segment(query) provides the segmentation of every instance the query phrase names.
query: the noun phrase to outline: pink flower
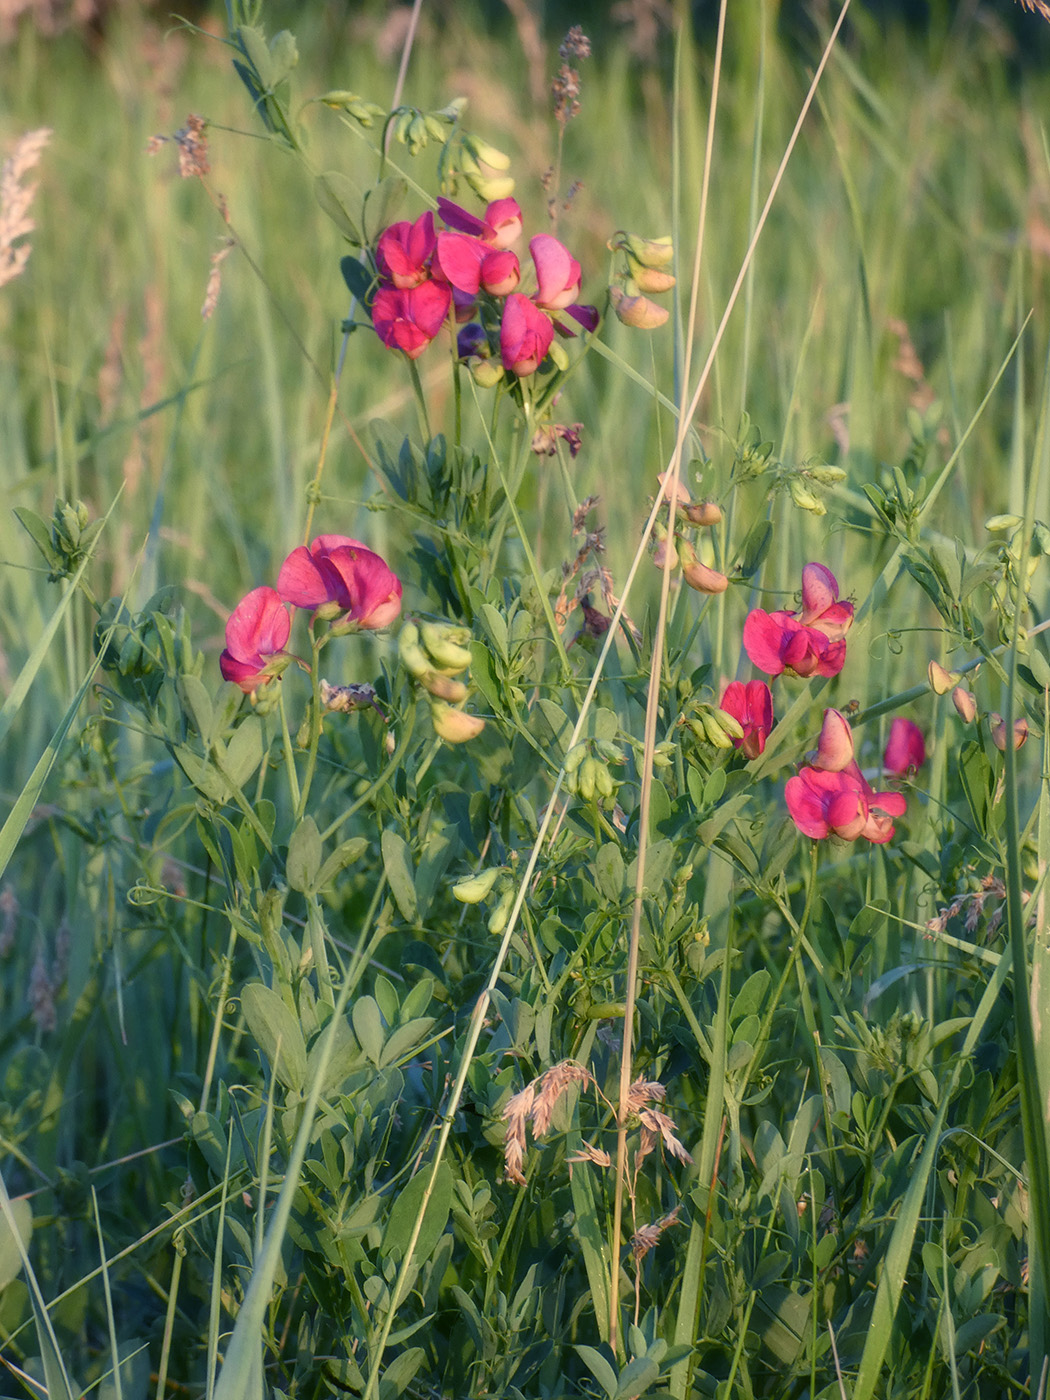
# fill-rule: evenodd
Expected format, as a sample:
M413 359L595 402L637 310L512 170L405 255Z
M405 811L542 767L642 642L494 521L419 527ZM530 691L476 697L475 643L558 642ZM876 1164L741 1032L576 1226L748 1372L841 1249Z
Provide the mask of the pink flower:
M734 740L734 745L742 750L749 760L761 755L774 722L772 696L769 688L763 681L753 681L745 683L734 681L727 686L720 702L720 708L735 718L744 729L743 739Z
M546 355L553 339L553 326L549 318L521 293L512 293L506 300L500 330L500 351L504 368L522 377L533 374Z
M460 233L442 232L437 236L436 261L443 275L455 290L475 299L481 289L494 296L505 296L515 290L520 280L520 266L516 255L508 250L494 249L478 239Z
M815 628L825 633L831 641L842 640L852 624L854 611L852 603L840 601L838 597L838 585L834 575L826 566L812 562L805 565L802 572L802 611L800 620L803 626Z
M380 236L376 250L376 261L380 274L397 288L404 290L415 288L428 279L430 259L435 249L436 237L433 214L428 211L413 223L402 221L392 224Z
M292 551L281 566L277 586L281 599L308 610L323 609L326 616L346 615L341 620L363 630L376 630L390 625L400 613L402 584L381 558L358 541L338 535L321 535L308 548L301 546Z
M577 300L580 291L581 277L580 265L557 238L548 234L539 234L531 239L529 246L536 270L538 285L536 305L551 310L563 310Z
M824 839L833 834L850 841L863 837L872 842L881 844L890 840L894 833L892 818L902 816L906 810L906 800L902 794L894 792L877 793L871 787L855 762L852 733L846 719L837 711L829 709L825 714L815 767L803 767L798 775L787 780L785 797L790 815L801 832L815 839Z
M385 286L377 292L372 305L373 325L379 337L387 347L403 350L410 359L418 358L435 337L447 317L452 297L451 287L430 279L408 290Z
M784 672L805 678L817 674L826 677L837 675L844 665L846 648L844 640L830 641L826 633L815 627L806 627L790 611L779 611L771 614L755 608L746 618L743 631L743 644L748 657L756 667L772 677Z
M237 685L247 694L267 683L288 664L284 652L290 632L291 618L278 592L264 585L253 590L242 599L228 620L225 633L226 647L220 657L220 669L224 679Z
M479 218L446 198L438 197L438 214L447 227L480 239L491 247L506 248L511 247L520 235L522 226L522 214L517 201L510 196L489 202L484 218Z
M803 678L817 674L828 677L839 674L845 662L845 636L853 620L853 604L839 600L837 580L829 569L819 563L807 563L802 570L802 609L800 617L793 611L777 611L771 614L759 609L753 610L745 621L743 640L745 649L753 664L771 676L785 671Z
M899 716L893 720L883 759L883 765L886 771L899 777L907 773L909 769L921 767L926 758L925 744L922 732L914 722Z

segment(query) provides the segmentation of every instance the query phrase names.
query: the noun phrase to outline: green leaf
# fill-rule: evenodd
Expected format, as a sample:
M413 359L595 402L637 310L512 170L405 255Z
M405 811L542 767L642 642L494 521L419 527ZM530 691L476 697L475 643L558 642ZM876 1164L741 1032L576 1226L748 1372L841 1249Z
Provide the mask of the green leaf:
M599 1349L586 1345L576 1345L575 1349L598 1383L610 1398L616 1396L618 1384L618 1376L613 1365Z
M620 1373L613 1400L634 1400L645 1393L659 1377L660 1369L656 1361L648 1356L641 1356L634 1359L627 1364Z
M505 664L509 661L508 633L506 621L502 613L490 603L482 603L478 611L478 616L481 623L488 635L490 642Z
M419 1347L408 1349L396 1357L386 1368L380 1380L379 1388L380 1400L395 1400L408 1388L426 1357L425 1351Z
M773 527L769 520L763 519L756 522L747 535L743 544L737 569L743 578L751 578L761 566L769 550L773 534Z
M611 903L618 904L622 898L625 872L625 863L618 845L613 842L604 842L600 848L595 859L596 877L599 889L604 897Z
M52 543L50 527L39 515L25 507L14 508L13 513L33 540L49 568L53 568L58 557Z
M368 849L370 843L364 837L353 837L342 843L336 849L322 864L316 876L314 891L319 892L323 890L345 869L359 860Z
M358 998L354 1001L351 1016L354 1032L364 1052L370 1061L378 1067L382 1058L385 1030L379 1006L373 997L366 995Z
M241 993L241 1008L250 1031L280 1082L292 1092L302 1093L307 1081L307 1053L301 1028L295 1016L276 991L261 982L247 983Z
M415 924L417 920L417 901L414 876L409 848L401 836L393 830L388 829L382 833L381 847L385 872L393 897L402 916L406 922Z
M32 1206L27 1199L19 1198L10 1201L10 1219L5 1215L0 1215L0 1290L4 1289L18 1274L22 1267L23 1252L28 1250L33 1228ZM12 1226L16 1229L23 1247L20 1251Z
M364 196L363 222L366 240L370 244L375 242L384 229L396 221L399 208L403 203L408 190L407 180L400 176L388 176L369 189Z
M289 887L305 894L312 894L316 891L322 851L321 838L315 821L312 816L306 816L292 834L289 841L285 872Z
M380 1251L383 1258L393 1250L402 1258L423 1204L423 1197L432 1174L431 1164L427 1163L413 1176L404 1189L397 1194L390 1211ZM434 1187L427 1203L422 1227L413 1252L413 1262L418 1266L429 1258L445 1228L451 1209L453 1186L452 1172L447 1162L442 1161L437 1171Z
M274 71L269 47L263 29L245 25L238 29L237 36L252 67L259 83L264 90L269 90L274 86L273 75Z
M315 198L323 211L329 216L343 235L353 244L360 245L364 242L359 228L356 211L361 208L362 200L361 192L354 182L341 172L331 171L315 176L314 187Z

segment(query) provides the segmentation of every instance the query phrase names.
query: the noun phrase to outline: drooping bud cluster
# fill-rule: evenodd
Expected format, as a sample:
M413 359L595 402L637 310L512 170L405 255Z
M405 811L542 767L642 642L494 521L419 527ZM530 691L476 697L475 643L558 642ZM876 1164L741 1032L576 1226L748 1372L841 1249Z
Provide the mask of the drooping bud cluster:
M472 658L470 648L471 633L469 628L425 620L417 622L409 618L402 627L399 637L399 655L405 669L427 694L434 730L447 743L462 743L478 737L486 721L462 708L469 695L469 685L459 677L469 670Z
M565 759L566 786L585 802L593 802L600 806L603 801L614 798L619 785L613 777L609 764L621 765L625 758L623 751L611 739L597 738L580 741L570 750Z
M669 311L650 300L651 296L665 293L674 287L676 279L670 269L675 258L671 236L651 239L621 231L608 244L610 250L624 253L624 262L609 289L609 295L617 318L625 324L641 329L654 329L668 321Z
M668 526L658 522L654 527L654 563L662 569L669 553L671 569L681 566L683 579L692 589L707 594L720 594L728 588L728 577L703 560L700 553L708 551L708 546L701 543L700 530L712 527L721 522L722 514L720 507L712 501L693 503L687 487L679 480L673 483L669 472L659 475L661 489L668 501ZM692 530L693 540L684 535L682 530ZM675 499L671 510L671 493Z

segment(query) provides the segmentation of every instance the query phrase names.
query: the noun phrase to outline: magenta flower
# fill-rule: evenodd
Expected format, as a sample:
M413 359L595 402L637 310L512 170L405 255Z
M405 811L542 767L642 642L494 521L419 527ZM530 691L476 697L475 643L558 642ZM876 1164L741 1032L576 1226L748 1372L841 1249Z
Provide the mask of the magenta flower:
M845 635L853 621L853 604L838 599L838 583L830 570L818 563L807 563L802 572L802 611L799 617L792 611L766 612L760 609L753 610L745 621L743 636L744 648L753 664L771 676L785 671L803 678L816 674L826 677L837 675L842 669L845 659Z
M520 293L513 293L507 298L501 323L500 336L501 359L505 369L523 377L534 373L550 348L554 332L550 319L539 310L529 298Z
M475 299L481 289L494 296L505 296L515 290L520 280L520 266L516 255L508 250L494 249L478 239L456 232L441 232L437 237L436 262L443 276L457 292L464 293Z
M536 270L538 285L535 304L549 310L563 310L578 300L582 275L580 265L557 238L548 234L539 234L531 239L529 246Z
M237 685L247 694L267 683L287 665L288 659L284 653L291 629L291 617L278 592L266 585L249 592L235 608L227 623L225 633L226 647L220 657L220 669L224 679Z
M502 198L491 202L487 207L484 218L479 218L447 198L438 197L438 213L447 227L472 236L495 248L509 248L520 235L522 227L522 214L517 201L511 197Z
M922 732L918 726L911 720L898 716L892 722L883 760L883 765L886 771L896 776L904 776L910 769L921 767L926 758L925 744Z
M790 610L770 613L755 608L746 618L743 631L743 646L749 658L758 669L771 676L784 672L805 678L817 674L826 677L837 675L844 665L846 648L844 640L830 641L824 632L815 627L805 627Z
M380 235L376 250L376 262L380 274L398 289L406 290L416 288L430 277L429 263L435 248L437 236L435 231L433 214L428 211L414 222L402 221L392 224Z
M400 615L402 584L381 558L358 541L338 535L323 535L316 538L309 547L301 546L292 551L281 566L277 587L281 599L310 611L323 610L321 616L335 617L343 613L341 624L351 623L361 630L375 630L389 626Z
M831 641L842 640L852 624L854 609L852 603L840 601L838 597L838 585L834 575L826 566L812 562L805 565L802 572L802 611L800 619L803 626L814 628L825 633Z
M430 280L408 289L384 287L377 292L371 307L374 329L386 346L402 350L411 359L418 358L436 336L447 317L452 298L451 288L445 283Z
M790 815L803 834L819 840L834 834L850 842L862 837L874 843L886 843L894 834L892 818L902 816L906 810L906 800L902 794L894 792L875 793L855 762L852 733L847 721L838 711L829 709L825 713L815 766L802 768L798 775L787 780L785 797Z
M745 730L742 739L734 739L734 745L742 750L748 759L753 759L761 755L774 722L772 696L769 688L763 681L752 681L745 684L735 680L727 686L720 702L720 708L738 721Z

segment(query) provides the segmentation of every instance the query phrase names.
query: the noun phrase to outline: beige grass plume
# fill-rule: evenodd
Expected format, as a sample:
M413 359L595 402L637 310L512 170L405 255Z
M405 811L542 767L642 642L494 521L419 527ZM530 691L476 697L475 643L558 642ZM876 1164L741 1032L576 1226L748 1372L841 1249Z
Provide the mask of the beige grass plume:
M35 223L28 214L37 190L37 182L26 183L26 178L38 164L42 154L52 135L52 129L44 127L25 133L17 142L12 153L0 168L0 287L17 278L24 269L31 252L30 243L22 241L35 229Z

